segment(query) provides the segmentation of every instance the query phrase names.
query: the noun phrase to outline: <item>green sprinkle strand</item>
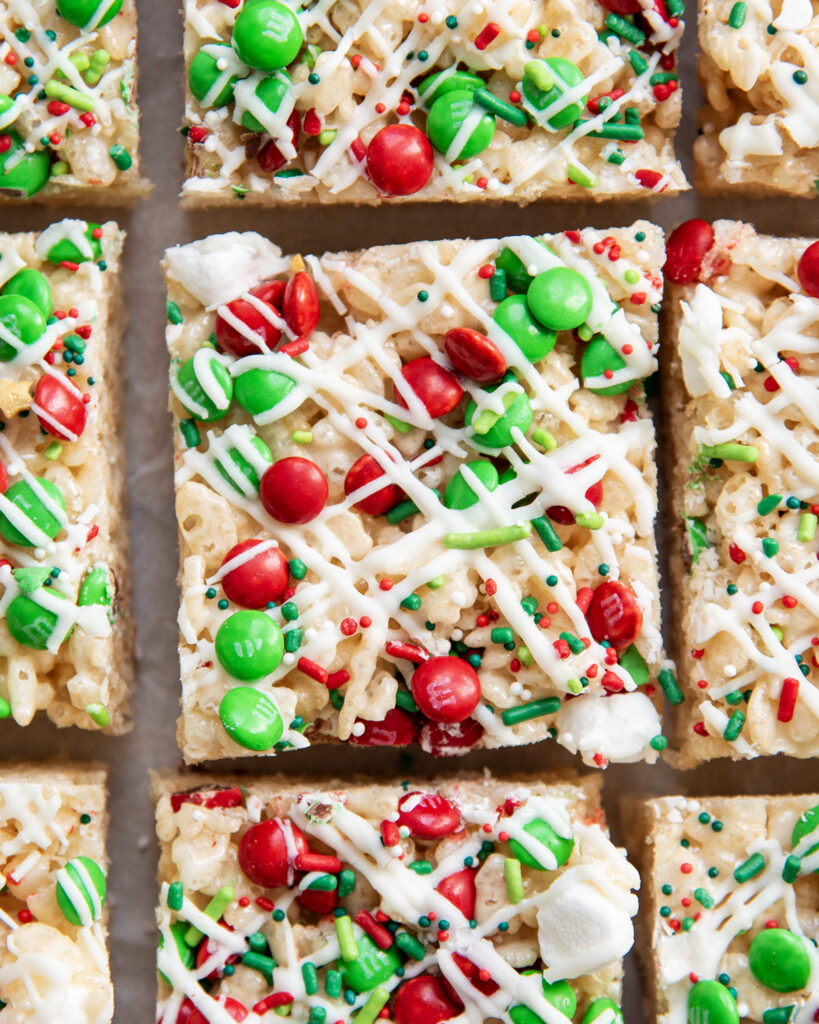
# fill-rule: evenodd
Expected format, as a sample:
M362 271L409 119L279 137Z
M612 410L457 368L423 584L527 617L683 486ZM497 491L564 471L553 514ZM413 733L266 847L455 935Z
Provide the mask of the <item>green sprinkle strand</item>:
M447 533L444 538L444 546L451 549L466 550L473 550L486 547L493 547L508 543L513 543L525 539L531 533L532 524L528 522L490 530L480 531L469 533Z
M518 859L507 857L504 861L504 876L508 895L512 904L518 904L524 897L524 889L523 885L521 863Z
M184 893L183 884L179 881L175 881L169 886L167 900L168 907L173 911L180 911L183 905Z
M531 719L555 713L561 708L561 700L557 697L546 697L504 710L501 714L501 720L505 726L512 726Z
M357 943L354 936L352 920L348 915L344 914L335 918L335 927L342 959L346 962L352 962L358 959L359 955L359 951Z
M554 552L561 550L563 546L562 541L549 520L546 516L539 516L532 520L532 524L538 536L548 550Z
M395 936L395 945L403 952L412 959L419 961L423 959L427 954L423 945L415 936L408 932L404 931L398 931Z
M668 701L673 705L679 705L683 703L684 699L684 695L678 684L673 672L667 668L663 668L658 675L658 680Z
M757 852L750 857L736 868L733 873L734 878L738 883L743 883L755 877L763 871L766 865L765 858L761 853Z
M738 0L732 7L728 19L728 25L734 29L740 29L744 24L746 19L747 9L747 4L742 0Z

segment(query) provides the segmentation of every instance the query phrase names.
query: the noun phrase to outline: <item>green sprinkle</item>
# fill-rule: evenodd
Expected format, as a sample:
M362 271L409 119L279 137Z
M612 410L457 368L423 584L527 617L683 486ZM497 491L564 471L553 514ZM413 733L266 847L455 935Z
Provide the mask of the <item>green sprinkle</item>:
M427 301L429 297L429 294L427 290L421 289L417 294L417 300L423 303Z
M561 550L563 546L562 541L549 520L546 516L539 516L532 520L532 524L538 536L548 550L554 552Z
M547 451L554 450L557 446L557 441L551 433L542 428L538 428L533 433L532 438L534 442Z
M295 444L310 444L313 440L313 435L311 431L301 430L296 430L291 433L290 438Z
M605 122L598 129L590 131L586 133L587 137L594 138L601 138L632 142L641 141L644 137L644 129L638 124L620 124L609 122ZM588 122L576 122L576 125Z
M489 281L490 297L494 302L500 302L506 297L507 291L507 278L506 273L502 268L496 267Z
M411 713L415 713L418 709L417 705L412 696L407 690L399 689L396 694L396 706Z
M373 1024L382 1009L388 1001L391 993L386 989L381 987L373 989L367 1001L361 1010L354 1016L353 1020L354 1024Z
M320 145L325 146L329 146L335 139L337 135L337 129L324 129L319 132L318 139Z
M339 874L338 895L340 899L346 898L355 890L356 884L356 875L354 871L350 869L343 869Z
M234 898L235 892L232 884L220 888L207 905L204 912L209 918L215 921L219 921L223 914ZM198 929L192 925L185 931L184 940L187 945L196 946L205 935Z
M420 860L409 863L408 867L415 873L419 875L427 875L432 873L433 867L432 862L425 860Z
M326 973L324 980L325 991L328 997L335 999L341 995L342 987L342 976L340 972L336 970L330 969Z
M419 595L412 593L400 602L400 606L406 609L415 611L421 608L422 600Z
M493 627L490 633L491 642L498 644L506 644L514 641L514 635L513 630L509 627Z
M783 867L782 876L783 880L788 884L793 884L799 876L801 868L801 858L791 853L787 858Z
M496 96L487 89L479 88L473 92L473 101L480 106L506 121L518 127L524 127L527 123L527 117L524 111Z
M501 720L505 726L512 726L531 719L555 713L561 708L561 700L557 697L546 697L504 710L501 714ZM577 680L578 685L582 690L582 685Z
M521 663L529 667L535 662L532 654L528 647L521 645L517 651L517 656Z
M242 955L242 964L262 974L266 979L272 986L273 971L276 967L276 963L274 959L261 953L252 950Z
M133 165L133 160L130 154L126 148L120 144L115 144L110 147L108 152L111 159L119 170L127 170Z
M782 496L778 494L769 494L758 503L757 508L757 513L761 516L766 515L774 510L778 506L782 499Z
M516 904L522 901L524 897L524 889L523 885L521 863L518 859L507 857L504 861L504 876L508 895L512 904Z
M297 606L293 601L289 601L282 605L281 610L284 619L288 621L293 621L299 617L299 611Z
M731 442L711 446L702 445L700 450L702 457L751 463L756 462L759 456L759 451L755 446Z
M581 693L583 689L583 685L580 679L572 678L567 681L567 687L570 692L575 695Z
M762 1018L763 1024L788 1024L796 1007L794 1003L794 1005L773 1008L763 1011Z
M624 275L624 279L627 283L631 284L635 284L639 282L640 278L639 272L632 268L629 268Z
M664 750L667 748L668 742L666 738L661 735L657 735L648 742L652 749L659 752Z
M742 730L746 720L745 714L741 710L737 710L732 713L723 733L723 738L730 742L735 741L739 736Z
M173 911L180 911L183 905L184 893L183 884L179 881L175 881L169 886L167 900L168 907Z
M673 17L677 17L683 14L685 9L685 5L684 0L668 0L666 7L669 14Z
M743 699L743 695L741 691L737 690L726 695L725 699L730 705L735 706L741 703Z
M166 306L166 315L169 323L177 325L183 322L184 319L178 304L168 299Z
M734 29L740 29L744 24L746 19L747 9L747 4L742 0L738 0L732 7L728 17L728 25Z
M619 150L614 150L607 158L607 162L619 166L625 162L625 154Z
M65 103L74 108L89 112L94 111L94 98L80 92L76 89L54 79L52 79L45 84L45 92L48 97Z
M801 542L809 542L814 540L816 533L819 520L815 514L806 512L800 516L797 534L797 539Z
M694 896L701 905L707 909L710 909L714 904L714 899L706 889L700 887L694 890Z
M267 943L264 935L259 931L248 936L247 940L252 950L256 952L262 952L265 950Z
M305 989L307 995L314 995L318 990L318 975L317 970L314 964L308 961L303 964L301 970L304 983Z
M201 438L198 427L194 419L190 418L180 420L179 428L187 447L192 448L198 447L201 442Z
M348 915L343 914L335 918L335 927L342 958L345 962L352 962L358 959L359 955L359 951L357 943L354 936L352 920Z
M766 27L767 34L772 36L777 34L777 28L772 24L768 24Z
M322 1006L311 1006L307 1020L307 1024L325 1024L327 1012L326 1008Z
M803 85L807 83L808 79L807 73L803 69L799 69L793 73L792 78L795 83L799 85Z
M289 653L295 653L300 649L303 637L303 630L300 628L295 628L284 632L285 650Z
M608 29L635 46L640 47L644 45L645 41L645 34L633 24L617 14L612 13L607 16L605 24Z
M411 958L418 961L422 960L426 955L425 949L421 942L414 936L408 932L404 931L398 931L395 936L395 945L404 953Z
M99 726L104 728L110 724L110 714L106 707L100 703L92 703L85 706L85 710L91 719Z
M752 855L735 869L733 873L734 878L738 883L743 883L755 877L763 871L766 865L765 858L761 853L757 852Z
M637 51L632 49L628 55L629 62L635 74L642 75L648 68L648 64L642 54Z
M668 701L673 705L680 705L684 700L684 694L678 685L675 677L672 671L668 667L660 670L658 676L658 680Z
M766 537L762 539L762 545L763 553L770 558L776 555L779 550L779 542L774 538Z
M570 163L567 169L567 177L574 183L588 189L594 188L597 183L597 177L591 172Z
M278 908L273 911L272 917L274 921L280 923L285 920L286 915L284 910Z
M445 20L446 26L450 29L455 29L458 25L458 21L456 15L449 15Z
M513 543L525 539L531 532L532 524L528 522L490 530L462 534L458 533L447 533L444 538L444 546L451 549L468 550L473 550L486 547L493 547L508 543Z
M600 529L604 524L604 518L600 513L596 512L590 513L583 512L575 514L575 521L577 525L592 530Z
M659 910L660 916L666 918L670 917L671 913L671 908L666 905L662 905Z
M293 559L289 561L288 566L290 574L294 579L299 580L304 579L307 573L307 567L304 562L299 559Z
M63 449L61 444L57 441L53 441L48 444L43 453L45 458L51 461L57 460L61 454Z
M580 654L586 649L585 646L581 640L569 631L564 631L559 634L560 639L564 640L568 645L573 654Z

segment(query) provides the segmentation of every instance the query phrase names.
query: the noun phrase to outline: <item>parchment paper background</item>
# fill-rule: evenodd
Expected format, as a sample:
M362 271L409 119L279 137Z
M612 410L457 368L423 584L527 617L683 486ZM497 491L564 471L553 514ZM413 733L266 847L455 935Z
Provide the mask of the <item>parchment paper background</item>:
M730 217L753 221L761 232L816 235L819 227L819 201L705 200L692 193L651 202L598 204L540 203L522 209L511 205L386 205L380 209L323 208L315 213L293 209L267 213L236 206L225 211L184 213L178 207L183 141L177 130L182 114L182 18L173 0L137 0L140 20L139 59L143 171L154 183L153 197L132 211L109 212L127 229L124 288L129 317L123 369L127 381L125 409L135 613L138 635L134 731L119 739L53 728L45 721L24 729L4 723L0 732L0 757L43 760L57 756L103 761L109 767L111 830L109 834L111 933L117 1024L148 1024L155 1019L154 911L156 851L148 789L148 769L176 768L180 762L174 738L178 696L176 641L176 538L172 491L171 425L167 410L167 359L164 342L165 300L159 262L165 247L226 230L258 230L268 235L287 252L314 252L428 238L538 233L577 227L627 225L640 216L653 219L668 231L683 219ZM676 773L666 766L614 766L605 772L605 802L618 841L618 798L630 792L764 793L808 791L819 783L817 762L778 758L736 764L720 761L693 772ZM330 748L292 752L269 761L220 762L220 772L240 766L254 772L275 769L291 775L344 770L374 774L436 771L436 761L417 751L410 769L398 751ZM494 771L541 770L572 763L572 758L554 743L483 753L437 763L438 772L487 766ZM695 27L690 15L680 62L685 104L677 148L689 178L700 93L694 75ZM36 230L44 227L58 214L31 205L0 213L2 230ZM635 952L627 960L626 1021L633 1024L650 1019L642 1008ZM90 207L69 215L105 220L107 212ZM675 629L674 613L666 601L666 632Z

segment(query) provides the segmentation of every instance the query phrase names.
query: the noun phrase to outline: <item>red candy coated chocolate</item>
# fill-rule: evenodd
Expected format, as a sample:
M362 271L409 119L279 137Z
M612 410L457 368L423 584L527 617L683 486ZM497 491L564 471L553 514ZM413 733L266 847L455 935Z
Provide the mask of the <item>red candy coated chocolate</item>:
M41 426L49 434L63 440L74 440L82 434L87 420L87 407L80 397L73 393L68 386L49 373L44 373L36 385L33 403L47 415L37 415Z
M439 977L427 974L422 974L403 983L396 994L391 1016L396 1024L437 1024L460 1015L463 1009L462 1005L451 998Z
M260 481L260 499L267 512L277 521L288 524L304 524L316 518L325 507L329 491L327 480L320 467L310 460L299 456L293 456L278 460L266 470Z
M430 179L434 165L434 155L429 139L421 130L410 124L394 124L380 129L372 139L367 149L367 171L372 182L380 190L390 196L411 195L421 190Z
M801 256L798 265L798 276L800 283L807 294L815 298L819 298L819 241L810 245Z
M477 868L463 868L462 870L446 877L436 886L436 891L446 897L454 906L458 908L467 920L473 919L474 915L476 895L475 877L477 873Z
M265 609L269 602L278 602L288 583L289 577L289 569L287 560L279 547L271 546L245 561L225 575L221 581L225 594L232 602L248 609ZM244 553L264 543L261 539L248 539L237 544L228 551L222 562L222 567Z
M712 226L706 220L693 219L684 222L672 231L667 240L666 247L666 259L663 272L666 279L677 284L689 283L697 279L701 271L704 258L714 244L714 234Z
M344 489L345 495L349 495L374 480L385 475L385 471L372 455L365 453L349 469L344 482ZM354 507L360 511L373 515L383 515L402 500L402 490L396 485L391 483L355 503Z
M387 713L383 721L358 720L360 724L364 726L364 732L360 735L351 734L349 741L355 745L374 746L406 746L413 741L415 730L414 718L407 712L399 708L392 708Z
M308 337L315 329L319 320L319 299L315 283L310 275L305 271L299 271L288 281L283 295L282 310L284 319L293 332L300 337Z
M607 640L618 650L629 646L638 636L642 627L643 617L634 592L628 587L618 581L611 580L602 583L595 588L586 617L592 635L597 642Z
M416 668L411 681L412 694L419 708L426 717L437 722L461 722L470 717L481 697L480 681L474 669L466 662L454 656L439 656L428 659Z
M423 723L418 734L418 743L425 752L437 757L460 756L466 753L480 741L484 732L483 726L473 718L468 718L461 722L449 723L427 721Z
M557 505L548 508L546 512L549 518L562 525L573 525L575 521L575 516L567 506ZM602 501L603 493L602 482L598 481L590 486L585 492L585 496L598 510Z
M205 1017L194 1005L190 1000L186 998L180 1008L176 1018L176 1024L209 1024L209 1018ZM235 1022L243 1022L248 1015L247 1009L236 1000L228 996L222 1004L224 1010Z
M404 365L401 372L406 381L421 401L431 417L436 418L446 415L457 406L463 394L462 389L452 374L429 357L420 357ZM408 404L396 388L394 398L396 403L406 409Z
M430 793L411 792L403 796L398 804L398 825L408 828L413 837L424 839L443 838L458 830L461 821L458 809L449 801L438 794Z
M444 337L444 350L456 370L480 384L487 384L499 380L506 371L507 365L502 353L491 339L471 328L460 327L449 330Z
M281 331L252 303L242 298L238 298L229 303L227 307L229 311L260 338L259 344L247 338L237 329L220 316L217 316L215 327L216 341L221 348L239 357L256 354L266 350L274 350L281 337ZM284 291L284 283L277 281L265 283L251 290L250 294L265 304L273 314L280 317L280 306Z
M288 856L288 845L295 847L295 856L308 852L308 845L303 833L290 822L283 827L292 831L292 838L289 842L280 823L269 818L252 826L241 839L238 850L238 860L240 868L251 881L258 885L268 888L291 884L295 876L295 871Z

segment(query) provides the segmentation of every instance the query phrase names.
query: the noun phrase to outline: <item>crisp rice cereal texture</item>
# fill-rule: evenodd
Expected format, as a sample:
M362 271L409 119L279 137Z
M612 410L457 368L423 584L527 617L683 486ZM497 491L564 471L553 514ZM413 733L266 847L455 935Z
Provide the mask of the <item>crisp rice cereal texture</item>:
M501 1018L510 1007L524 1003L545 1019L541 980L561 980L581 1019L596 998L621 1002L622 958L634 940L630 918L637 910L638 873L610 842L599 798L600 778L568 774L537 777L464 776L422 782L386 780L377 786L364 779L291 781L281 777L207 780L190 776L154 779L160 866L159 1016L173 1020L185 995L208 1020L221 1021L215 1000L262 1014L282 998L293 1019L353 1020L367 1002L390 1003L390 1019L406 1023L416 975L445 995L441 975L472 1017ZM260 884L252 849L258 834L288 837L265 863L276 872ZM363 960L353 966L339 955L337 933L350 927ZM372 945L361 924L387 952L378 954L390 965L378 978L363 959ZM185 935L190 920L203 930L189 942L187 967L173 938L175 930ZM468 981L459 965L478 965L496 985ZM562 837L552 853L524 829L539 830L542 839ZM201 913L214 900L223 916L218 924ZM547 954L561 965L549 971L542 960ZM595 904L596 922L588 914L589 899ZM343 1000L338 970L346 973ZM199 984L207 975L214 985Z
M14 765L0 765L0 1007L3 1021L9 1024L49 1024L69 1013L72 1024L107 1024L113 1017L113 996L106 945L108 912L103 899L102 908L86 904L80 891L71 887L92 861L103 877L108 865L105 846L107 824L105 770L97 767ZM56 894L62 885L71 893L79 924L70 923Z
M122 379L119 363L122 316L118 267L125 235L112 221L101 226L65 219L39 234L0 234L1 307L7 312L19 274L39 274L50 290L50 305L55 314L41 337L26 347L5 326L6 336L21 349L14 359L3 363L3 400L9 399L8 389L23 389L23 415L3 416L4 429L0 435L0 459L8 475L9 489L0 498L0 585L0 712L27 726L40 710L59 726L73 725L119 734L129 729L132 635L127 531L124 501L124 453L121 433ZM16 491L33 487L42 513L42 499L51 502L51 528L43 533L17 504ZM66 506L63 512L43 486L57 487ZM81 262L63 266L54 260L67 252ZM10 514L23 532L9 535Z
M773 4L765 0L701 0L699 8L699 77L707 102L698 115L702 133L695 144L696 188L707 195L735 192L757 195L789 195L814 197L819 176L819 57L816 50L819 37L819 6L815 0L788 0Z
M128 204L149 191L149 185L141 176L139 162L139 114L136 98L136 62L137 16L135 0L124 0L113 18L96 27L92 21L78 27L59 14L56 0L1 0L0 9L0 130L14 142L0 157L0 202L17 202L33 197L36 201L60 205L88 202L93 189L93 203ZM108 8L102 3L89 6L101 16ZM6 109L1 101L7 97L15 101ZM74 0L68 10L83 8ZM32 147L26 156L22 146Z
M663 368L671 490L667 516L676 542L670 545L672 594L677 613L674 651L685 699L675 710L675 742L684 768L719 755L742 758L778 753L807 758L815 755L819 724L813 640L819 619L819 569L814 538L799 539L800 525L819 498L819 476L814 453L817 442L815 359L819 301L806 295L797 280L797 262L811 241L758 236L750 225L721 220L714 224L715 239L696 282L669 286ZM720 444L751 446L738 452L755 461L713 460L707 447ZM789 688L799 690L791 718L784 709ZM734 727L724 736L733 715Z
M637 947L647 987L646 1015L659 1024L686 1024L688 1005L715 984L726 986L721 998L730 1006L729 985L742 1021L811 1020L819 1000L816 978L816 950L811 941L819 922L818 794L794 796L662 797L626 807L626 816L631 818L629 850L639 867L642 879ZM796 949L801 961L813 963L813 975L807 983L781 993L762 983L749 968L749 951L756 939L773 926L792 933L783 940ZM764 1013L791 1006L788 1016L763 1017ZM794 962L783 956L778 970ZM765 942L754 945L754 960Z
M307 258L307 271L257 234L224 235L168 250L165 265L170 304L171 405L175 418L177 516L180 528L182 709L178 740L188 762L306 745L321 740L407 744L414 736L428 752L455 754L474 746L519 745L552 736L590 764L655 758L660 724L653 700L640 689L663 665L653 526L656 508L653 428L641 383L656 369L656 304L661 294L662 237L657 227L642 221L625 230L575 232L539 239L428 242ZM530 362L494 316L508 287L524 290L530 277L522 262L499 287L493 260L513 268L518 252L534 275L550 267L581 283L591 281L597 300L580 332L586 339L603 330L623 355L603 344L603 362L577 365L582 349L567 329L551 335ZM237 567L235 545L256 539L280 549L293 573L287 591L277 590L267 615L285 631L286 650L276 666L243 676L218 640L250 614L228 599L221 578ZM254 336L237 314L266 310L268 328L294 333L250 288L269 295L299 274L315 278L320 299L318 322L300 356L255 351ZM327 505L313 521L291 527L271 517L259 501L258 482L271 462L294 457L312 461L330 484ZM444 724L413 713L414 667L430 655L477 667L481 699ZM452 376L443 341L456 327L489 333L512 373L496 397L465 376ZM219 718L227 694L230 702L260 701L284 726L266 742L234 742ZM408 384L401 367L432 355L455 406L433 418ZM379 515L367 511L367 495L351 470L362 458L394 484ZM488 461L486 489L470 470L472 507L457 507L445 493L465 462ZM260 411L247 371L272 375L290 391ZM239 359L207 347L214 330L225 339L228 323L239 326L251 354ZM467 419L494 423L511 401L523 410L513 445L509 414L493 437L468 430ZM458 535L501 528L503 540L464 550ZM236 400L230 404L211 374L213 366L236 382ZM223 403L209 423L198 379ZM599 623L603 604L617 629L611 645ZM524 294L510 294L503 307L522 310Z
M689 186L672 148L682 104L674 58L683 28L679 10L664 21L651 1L643 0L635 23L619 21L597 0L504 0L487 9L459 0L436 0L419 13L414 3L356 0L307 6L297 13L306 44L284 70L271 74L243 64L240 55L259 64L264 59L247 51L234 41L234 24L246 8L213 0L185 0L186 175L182 199L189 205L248 203L263 205L311 202L376 203L392 196L427 201L533 200L537 198L595 200L674 193ZM379 173L385 162L374 156L370 167L368 148L380 130L401 123L427 148L427 132L437 148L420 161L410 184L394 186ZM462 92L482 88L481 102L505 107L495 119ZM458 91L462 106L454 121L442 89ZM469 122L455 139L452 134L470 109ZM549 93L548 77L565 76ZM390 163L406 170L406 158L400 155ZM612 22L632 40L609 30ZM428 82L439 71L447 81Z

